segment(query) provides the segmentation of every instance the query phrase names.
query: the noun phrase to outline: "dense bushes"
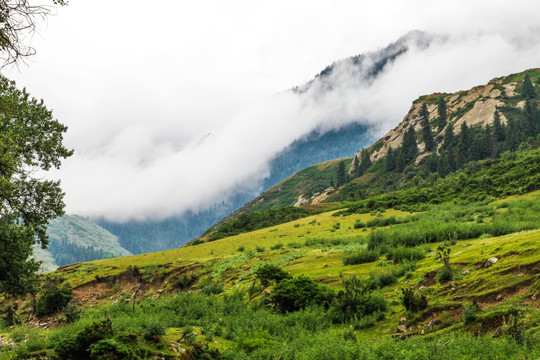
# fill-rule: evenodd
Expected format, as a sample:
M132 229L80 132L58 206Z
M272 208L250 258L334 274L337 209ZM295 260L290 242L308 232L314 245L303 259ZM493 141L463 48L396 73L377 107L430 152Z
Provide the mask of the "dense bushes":
M343 257L343 261L344 265L354 265L366 263L371 262L378 260L379 256L379 250L373 250L361 249L346 255Z
M296 207L289 207L281 209L269 210L242 214L237 219L229 221L219 226L211 236L210 235L209 241L217 240L226 237L242 233L280 224L302 218L311 215L308 211L302 208Z
M271 304L279 311L284 313L301 310L311 306L320 306L328 308L332 302L335 294L334 291L327 287L316 283L310 278L305 276L300 276L295 278L281 281L275 287L270 297Z
M43 316L53 314L65 308L68 304L72 298L71 288L67 286L59 286L52 284L48 284L39 294L38 299L36 303L36 316Z
M416 312L423 310L428 307L428 301L426 296L420 292L416 292L411 288L402 288L402 292L401 299L403 305L407 311Z

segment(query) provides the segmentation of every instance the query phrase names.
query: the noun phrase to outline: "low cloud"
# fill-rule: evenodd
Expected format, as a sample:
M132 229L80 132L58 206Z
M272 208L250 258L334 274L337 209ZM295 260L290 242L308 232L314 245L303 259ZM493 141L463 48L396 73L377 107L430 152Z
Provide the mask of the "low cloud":
M416 0L409 2L405 8L396 1L385 1L380 5L358 9L367 19L354 26L348 10L345 21L339 20L338 7L328 10L327 19L336 29L319 25L295 31L297 24L281 21L282 31L274 34L253 23L270 8L251 8L251 2L239 2L231 7L245 6L245 17L253 16L255 20L240 19L239 24L249 23L255 36L234 27L231 31L219 12L204 15L216 21L215 30L200 27L202 39L181 38L170 46L175 61L166 61L156 54L169 48L154 43L144 64L140 62L144 49L116 52L112 46L94 41L100 55L110 53L120 58L116 61L92 57L76 47L67 57L70 65L54 66L52 60L30 64L30 70L14 76L55 109L55 114L70 127L65 143L77 151L54 176L61 177L69 212L121 221L132 219L157 219L208 208L227 199L237 191L259 192L261 180L269 173L268 163L274 155L295 140L317 128L329 130L354 122L371 124L380 136L398 124L418 96L435 92L452 92L483 84L495 77L540 66L540 30L534 18L540 7L533 0L518 3L484 1L459 7L452 1L437 2ZM298 75L304 61L311 74L325 67L320 62L383 46L411 29L426 29L426 33L413 33L403 40L408 44L408 51L389 63L374 77L369 74L377 60L376 52L368 55L361 68L349 61L338 62L332 74L315 82L301 94L290 91L276 92L276 84L285 89L283 78L291 85L300 79L309 79L309 75ZM236 33L238 42L226 45L205 44L203 38L214 34L221 25L226 34ZM300 54L300 48L315 49L316 40L310 38L310 31L323 45L336 44L340 51ZM301 19L325 18L322 1L315 4ZM281 50L273 38L284 41L289 60L274 55ZM37 50L54 60L60 46ZM164 36L180 32L167 23ZM201 66L191 70L191 53ZM143 41L147 33L138 27L135 31ZM196 41L203 58L190 48ZM354 5L339 1L343 11ZM75 14L83 4L72 3ZM216 34L218 40L228 41L224 34ZM286 67L288 62L292 70L272 72ZM342 38L337 40L335 31L341 31ZM119 29L120 34L127 36L126 29ZM226 14L233 15L230 9L222 9ZM359 37L354 51L355 33Z

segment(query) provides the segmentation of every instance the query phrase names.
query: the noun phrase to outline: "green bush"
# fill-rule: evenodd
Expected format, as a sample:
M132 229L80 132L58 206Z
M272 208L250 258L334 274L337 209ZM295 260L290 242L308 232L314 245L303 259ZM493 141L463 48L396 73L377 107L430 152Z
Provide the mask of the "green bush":
M60 287L55 285L47 285L39 294L38 299L36 303L36 316L43 316L50 315L56 313L65 308L72 298L71 288L67 286Z
M266 250L265 247L257 245L256 246L256 251L259 252L264 252Z
M371 262L378 260L379 256L379 250L373 250L361 249L343 257L343 265L354 265L366 263Z
M447 282L453 280L454 274L454 273L451 267L445 266L444 266L438 271L437 275L437 279L439 283L442 283Z
M416 312L426 309L428 305L428 301L426 296L420 292L416 292L411 288L401 288L402 293L401 300L403 305L407 311Z
M215 295L223 293L224 290L222 285L218 284L211 283L203 288L201 291L203 294L208 295L214 294Z
M425 251L421 248L416 247L414 248L410 248L402 246L397 247L386 251L386 257L390 260L395 260L395 262L400 263L404 261L415 261L420 260L425 258Z
M278 243L272 246L271 247L270 249L273 250L278 250L283 248L285 246L281 243Z
M240 245L237 249L238 252L243 252L245 251L245 247L244 245Z
M160 322L154 321L144 324L143 329L143 336L145 340L150 341L159 341L160 337L166 334L166 328L164 324Z
M184 273L186 274L179 275L175 275L170 278L169 281L173 289L186 290L187 290L196 282L197 278L196 276L190 273Z
M277 310L283 313L301 310L311 306L321 306L327 308L332 302L335 294L334 291L327 287L316 283L310 278L303 275L295 278L284 280L276 284L274 290L270 296L270 302Z
M473 304L468 304L464 307L463 312L463 320L465 324L470 324L474 322L477 318L477 307Z

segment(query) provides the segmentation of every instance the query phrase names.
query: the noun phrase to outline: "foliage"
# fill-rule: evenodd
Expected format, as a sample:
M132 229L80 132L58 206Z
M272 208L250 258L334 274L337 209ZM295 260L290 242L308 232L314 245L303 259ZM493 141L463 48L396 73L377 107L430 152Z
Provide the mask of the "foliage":
M379 251L375 250L361 249L346 255L343 258L343 265L356 265L376 261L379 257Z
M256 269L255 274L257 281L258 279L260 283L263 287L267 287L274 283L278 283L283 280L292 278L288 272L277 266L269 263L266 263Z
M32 248L36 241L44 247L47 245L46 226L49 220L63 214L64 203L59 181L44 180L35 174L37 169L46 171L52 168L59 168L62 159L73 154L62 145L63 134L67 128L52 118L52 112L45 107L42 101L30 98L29 94L16 88L14 83L0 76L0 162L0 245L0 291L9 295L23 294L37 291L37 280L35 274L39 268L39 264L31 258Z
M197 280L197 276L191 273L185 273L181 275L175 275L170 278L168 280L171 285L174 289L184 290L188 290Z
M286 222L295 220L309 215L308 211L304 209L296 207L289 207L283 209L262 211L250 213L245 213L241 215L236 219L220 225L210 237L208 241L214 241L226 237L262 228L268 227Z
M437 273L437 280L441 283L447 282L452 280L454 276L454 272L451 267L445 266L443 266Z
M368 282L364 281L353 275L351 278L343 280L344 290L340 290L336 295L333 303L330 309L331 316L334 322L341 323L355 321L365 316L371 315L376 312L382 312L386 311L387 307L386 301L383 296L376 294L372 294L370 286Z
M54 284L50 284L45 287L38 295L38 299L36 303L36 316L43 316L53 314L58 312L66 307L72 298L71 288L68 286L58 286Z
M443 262L444 266L450 268L450 255L451 249L445 245L444 244L438 246L437 251L435 258Z
M334 291L327 287L316 283L311 278L304 276L300 276L295 278L284 280L276 284L274 290L270 296L271 304L278 310L283 313L297 311L315 305L325 307L329 307L334 297Z
M422 260L425 256L425 251L422 249L417 247L411 248L406 247L402 246L399 246L395 248L391 248L386 251L386 255L389 260L394 260L397 264L405 261L415 261Z
M426 309L428 305L428 301L426 296L420 292L416 292L411 288L402 288L401 291L402 291L401 300L403 305L407 311L416 312Z

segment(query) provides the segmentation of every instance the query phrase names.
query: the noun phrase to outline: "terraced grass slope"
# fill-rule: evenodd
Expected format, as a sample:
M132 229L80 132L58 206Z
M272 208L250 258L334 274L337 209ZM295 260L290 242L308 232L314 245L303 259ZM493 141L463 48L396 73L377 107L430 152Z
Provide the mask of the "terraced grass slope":
M486 199L474 202L461 201L429 206L418 213L391 209L372 212L350 213L334 210L275 226L214 241L162 252L95 261L63 267L47 277L71 285L77 303L83 308L82 319L64 326L62 315L34 321L58 330L40 331L40 337L48 339L41 353L53 354L59 338L66 337L101 319L111 318L114 333L131 332L142 335L157 323L165 330L157 335L157 341L140 339L147 354L166 358L188 353L204 342L227 358L255 359L268 358L334 359L338 351L340 358L356 358L361 347L390 358L406 353L413 358L439 358L466 357L474 359L499 357L533 359L539 356L540 314L540 190L501 199ZM272 298L273 286L259 293L253 301L247 300L250 290L256 282L257 270L264 264L275 264L295 277L306 276L337 291L342 290L346 280L355 275L371 287L374 297L382 295L386 302L385 310L344 323L332 322L332 311L317 307L282 315L264 305ZM403 304L403 289L411 289L427 298L427 307L416 311L407 311ZM447 258L452 278L442 278L444 263L437 255L439 246L451 250ZM424 352L431 348L446 349L446 355ZM396 344L392 338L410 339ZM340 343L339 348L323 344ZM375 256L366 257L371 250ZM481 336L475 340L469 336Z

